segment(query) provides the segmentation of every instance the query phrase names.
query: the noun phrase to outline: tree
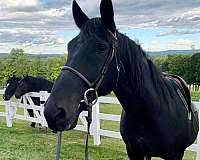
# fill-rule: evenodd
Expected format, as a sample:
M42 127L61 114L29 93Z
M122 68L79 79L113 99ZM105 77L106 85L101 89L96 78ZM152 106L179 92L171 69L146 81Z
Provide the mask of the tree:
M33 65L31 69L32 75L35 76L39 76L45 78L46 78L47 74L47 67L44 59L41 58L41 55L38 55L35 60L32 61Z
M155 56L157 57L153 57L151 58L156 65L161 69L163 69L163 64L167 61L167 57L165 56Z
M186 65L190 57L189 55L168 55L166 60L161 64L161 67L162 71L166 72L170 74L174 74L180 76L185 79L186 77L185 78L186 70Z
M22 76L28 74L29 70L30 70L29 63L30 61L27 54L25 53L23 49L15 49L13 48L10 53L8 58L7 65L6 70L7 68L7 73L10 75L14 74L14 73L19 76Z
M25 54L25 53L23 49L21 49L15 48L17 49L13 48L10 52L10 55L14 57L16 56L17 57L21 55L21 56Z
M5 74L5 65L6 65L5 61L1 60L0 61L0 72L1 70L0 75L0 86L4 86L5 84L6 79Z
M57 77L60 71L60 66L61 68L62 64L63 66L66 60L66 55L61 56L63 57L52 58L48 58L47 62L48 74L48 79L54 81Z
M186 78L188 82L188 83L193 84L195 83L196 84L200 85L200 53L197 53L190 57L190 59L189 59L187 64L186 65L186 70L187 70L186 74Z
M24 49L17 49L13 48L10 52L9 56L3 59L0 59L0 86L5 85L5 83L9 76L11 76L14 74L17 76L22 77L26 75L37 76L43 77L50 80L54 81L57 77L60 71L60 68L66 61L67 54L66 53L62 56L55 57L51 57L47 58L46 56L39 55L35 56L31 56L27 54L22 50Z

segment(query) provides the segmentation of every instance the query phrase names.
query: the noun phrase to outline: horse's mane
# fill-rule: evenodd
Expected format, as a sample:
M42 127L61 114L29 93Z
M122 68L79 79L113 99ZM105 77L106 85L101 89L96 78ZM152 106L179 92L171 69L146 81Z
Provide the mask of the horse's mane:
M9 83L13 81L19 81L23 78L19 77L13 76L15 77L11 77L5 82L8 83Z
M122 53L125 51L127 51L126 55L128 59L129 67L130 65L130 70L128 70L129 83L131 86L133 91L138 93L136 94L146 95L142 92L145 92L145 75L149 69L150 75L151 79L152 77L153 86L155 89L157 93L161 97L160 100L168 101L169 97L172 97L174 92L173 93L171 85L166 81L166 80L163 73L161 71L158 67L154 65L150 58L147 55L140 45L137 44L126 36L122 34L119 34L120 39L119 43L124 43L120 46L125 46L120 48Z
M28 81L30 85L32 85L31 89L32 88L33 89L32 92L37 92L43 90L50 92L52 88L53 84L53 82L46 79L42 77L36 77L28 76L28 80L26 80L27 83Z

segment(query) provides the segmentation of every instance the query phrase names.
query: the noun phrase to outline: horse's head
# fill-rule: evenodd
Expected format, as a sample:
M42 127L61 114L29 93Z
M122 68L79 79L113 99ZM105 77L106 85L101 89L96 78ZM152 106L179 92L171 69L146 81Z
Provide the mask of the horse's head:
M30 92L32 86L30 81L31 77L27 75L28 76L26 76L22 79L20 80L17 88L15 92L15 97L18 99L23 95L29 92Z
M7 101L10 100L10 99L14 94L18 86L18 82L20 81L20 78L19 78L14 75L8 79L6 83L7 85L5 92L3 96L3 99Z
M85 91L90 88L94 88L98 93L100 95L104 95L109 93L114 87L117 81L117 75L118 60L116 55L117 53L116 46L117 48L117 33L114 21L114 15L113 8L111 0L102 0L100 7L101 18L95 18L89 19L83 12L76 2L77 1L73 1L73 7L72 5L73 14L76 25L80 28L80 32L78 36L71 40L68 45L68 59L66 64L61 71L57 79L54 84L51 94L45 105L45 111L44 113L47 121L50 128L56 131L68 130L73 128L76 126L78 117L80 113L79 103L83 98Z

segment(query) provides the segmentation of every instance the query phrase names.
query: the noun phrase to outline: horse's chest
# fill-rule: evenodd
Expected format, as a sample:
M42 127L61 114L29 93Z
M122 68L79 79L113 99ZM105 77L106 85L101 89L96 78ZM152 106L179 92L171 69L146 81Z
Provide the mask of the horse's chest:
M151 134L149 131L145 131L148 129L143 124L135 122L134 120L128 120L126 116L123 114L122 113L120 128L121 134L124 141L127 146L133 150L138 152L147 153L156 151L154 144L149 140L152 139Z

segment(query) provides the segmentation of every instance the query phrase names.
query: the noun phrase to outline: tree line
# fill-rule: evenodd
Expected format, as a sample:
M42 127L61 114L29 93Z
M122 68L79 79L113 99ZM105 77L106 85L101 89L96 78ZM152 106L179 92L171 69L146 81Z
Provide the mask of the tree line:
M11 51L6 58L4 58L0 59L0 86L4 86L6 84L6 80L11 76L14 74L17 76L22 77L26 75L34 76L38 76L54 81L57 77L60 71L60 67L65 64L67 56L66 54L55 56L57 57L50 57L44 58L44 56L40 55L35 56L34 59L31 55L31 57L21 49L12 49ZM151 57L151 58L158 67L164 72L171 74L179 75L180 76L187 81L188 84L196 84L200 85L200 53L196 53L198 54L188 55L177 55L161 56Z
M154 57L152 58L155 63L158 67L159 66L162 71L170 74L174 74L179 76L183 78L189 84L195 84L200 85L200 53L195 53L197 54L189 55L170 55L163 57Z
M31 57L21 49L12 49L11 51L6 58L4 58L0 59L0 86L5 86L7 79L14 74L19 77L23 77L27 75L34 76L39 76L49 80L54 81L57 77L60 71L60 66L64 65L66 61L66 54L60 55L56 57L49 57L45 58L40 55L35 56L34 59L31 55Z

